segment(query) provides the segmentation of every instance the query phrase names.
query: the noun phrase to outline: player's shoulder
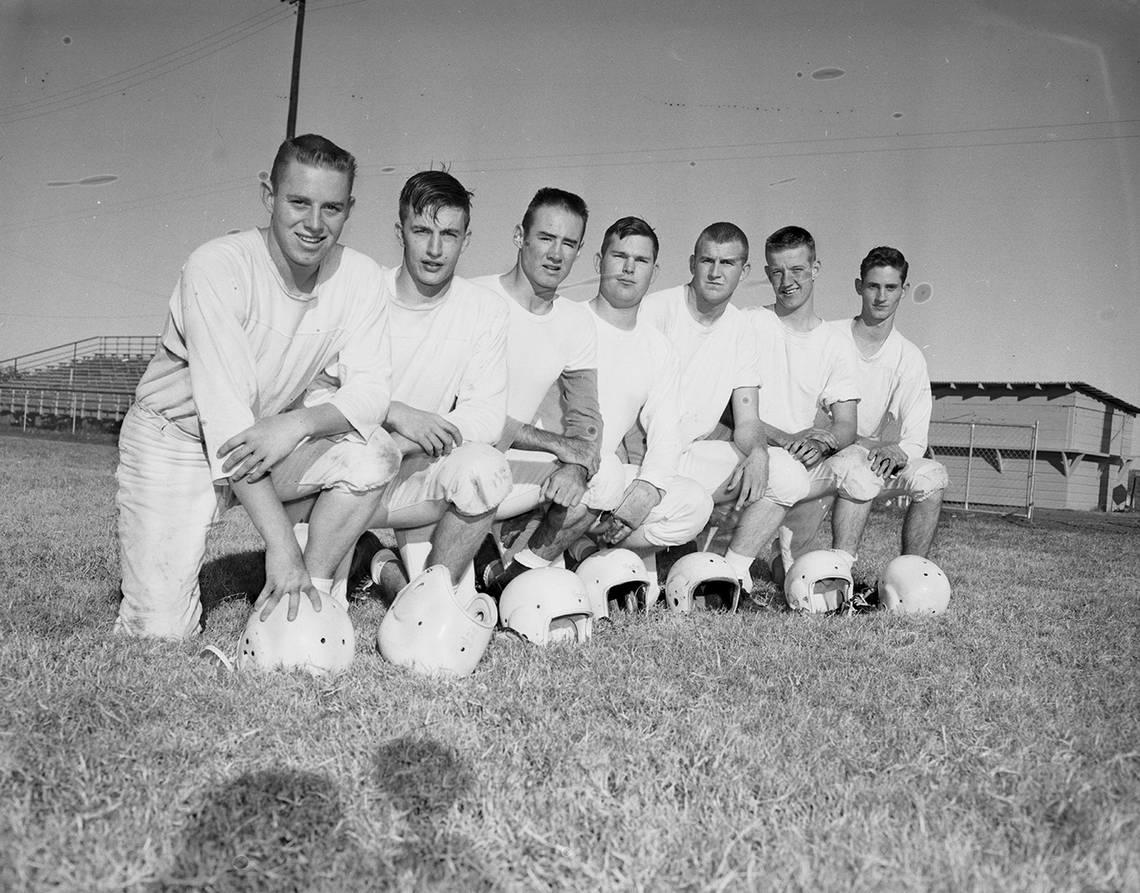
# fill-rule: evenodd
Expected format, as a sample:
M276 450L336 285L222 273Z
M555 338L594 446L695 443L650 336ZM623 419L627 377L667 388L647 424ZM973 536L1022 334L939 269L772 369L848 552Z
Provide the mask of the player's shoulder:
M452 281L451 288L452 295L459 298L468 304L476 306L480 311L496 317L505 317L509 314L508 298L497 289L493 287L488 280L493 280L497 282L497 277L481 277L470 279L463 277L455 276Z
M489 291L504 298L508 297L501 284L500 276L497 274L489 274L473 277L463 277L464 281L472 285Z
M358 250L337 242L332 252L339 252L338 262L352 269L365 271L370 274L379 276L386 269L370 256Z
M739 327L742 332L746 332L749 337L762 339L765 346L770 348L772 339L778 340L783 334L785 328L773 310L770 306L754 306L738 310L745 325Z
M591 326L595 325L596 316L589 306L589 300L578 300L560 296L554 303L554 310L562 316L587 323Z
M685 298L685 285L680 285L648 293L642 300L639 310L639 318L653 320L656 325L661 326L670 325L667 321L677 318L679 309L683 306Z
M838 319L824 320L811 333L825 344L840 346L845 349L850 346L854 350L854 337L851 330L852 318L842 318Z
M338 243L332 250L324 262L330 269L329 278L338 278L356 283L364 283L379 288L386 280L385 274L387 270L371 257L358 250Z
M211 266L222 264L244 266L251 266L258 257L263 254L268 258L268 251L261 230L251 229L214 238L200 245L192 251L186 263L186 267Z
M926 362L924 353L918 345L908 338L896 327L892 331L890 338L895 339L900 353L906 361L915 364L920 364L925 368Z
M554 311L557 315L557 320L560 328L571 329L577 333L577 337L584 343L597 341L598 325L595 313L590 309L588 301L581 301L559 296L554 305Z
M638 341L645 344L650 349L655 352L663 350L673 351L672 342L662 330L656 327L648 317L639 310L637 320L633 332ZM603 324L599 322L599 327Z
M642 308L649 307L663 307L678 303L684 300L685 287L683 284L647 293L641 303Z

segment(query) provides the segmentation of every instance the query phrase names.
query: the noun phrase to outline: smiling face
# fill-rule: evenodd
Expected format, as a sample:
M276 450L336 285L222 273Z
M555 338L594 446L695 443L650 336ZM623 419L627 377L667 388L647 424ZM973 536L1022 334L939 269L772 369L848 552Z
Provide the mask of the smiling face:
M820 269L820 262L813 258L811 249L806 245L800 245L796 247L773 251L767 254L765 272L774 290L777 303L785 312L793 312L808 303L812 297L814 288L814 280Z
M729 301L740 282L747 274L750 268L747 259L745 247L738 241L718 242L702 237L697 243L694 253L690 258L691 288L700 303L711 305L720 305Z
M306 289L321 265L338 240L351 211L353 202L349 174L335 169L304 164L294 159L281 171L276 188L267 183L262 184L263 202L270 214L268 246L271 256L286 282L299 289Z
M447 288L453 277L460 256L469 243L470 233L467 227L467 213L461 208L441 206L435 210L406 215L405 219L396 225L397 237L403 249L403 265L420 293L427 297L433 297Z
M897 310L899 303L906 293L908 285L903 281L902 271L891 266L875 266L868 270L862 278L855 281L856 290L862 301L861 318L866 325L880 324L892 318Z
M545 205L535 210L528 229L524 232L521 224L516 228L515 241L519 248L518 261L535 294L539 296L553 298L558 288L569 274L580 249L585 229L585 223L580 216L561 206Z
M605 301L615 308L624 309L638 305L648 290L658 271L654 256L654 244L648 236L631 235L624 238L611 237L595 259L596 268L600 276L599 292Z

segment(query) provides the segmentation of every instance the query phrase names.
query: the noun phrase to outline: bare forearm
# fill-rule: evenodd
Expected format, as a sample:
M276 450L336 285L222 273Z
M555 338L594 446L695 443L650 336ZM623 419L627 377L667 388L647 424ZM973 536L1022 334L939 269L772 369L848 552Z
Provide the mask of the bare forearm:
M766 425L758 420L750 420L736 426L733 431L733 444L746 456L759 446L765 446L770 442Z
M293 533L293 527L272 483L267 477L254 482L243 480L232 482L233 491L249 515L254 525L266 543L267 548L282 550L295 549L300 556L300 550Z
M768 423L764 423L764 431L766 443L770 445L780 447L785 449L796 439L796 435Z
M857 435L857 401L844 401L833 404L829 407L832 420L829 429L836 442L836 451L841 450L855 442Z
M561 461L567 464L578 464L584 466L591 475L596 472L599 454L597 443L544 430L531 425L510 420L516 427L511 446L519 449L534 450L552 453Z
M306 437L311 438L332 436L352 431L353 427L340 410L333 403L324 403L293 410L288 415L295 417L302 428Z

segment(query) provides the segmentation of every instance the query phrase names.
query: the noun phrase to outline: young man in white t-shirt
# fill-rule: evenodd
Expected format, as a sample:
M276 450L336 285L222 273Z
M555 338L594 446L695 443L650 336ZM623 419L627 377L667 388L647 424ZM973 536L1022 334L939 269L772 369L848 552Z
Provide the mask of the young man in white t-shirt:
M834 548L856 556L874 499L905 495L910 501L902 526L902 554L928 555L937 528L943 492L949 481L943 465L925 457L932 402L927 365L921 351L895 328L895 315L908 290L908 262L899 250L884 246L873 249L863 260L854 287L862 302L859 316L827 323L856 352L859 393L858 440L825 462L834 484L826 493L797 505L790 511L781 530L781 549L784 566L808 548L829 505L833 505L832 530Z
M242 504L265 541L266 582L254 605L263 621L283 596L288 599L288 620L296 619L302 595L319 611L323 598L333 597L333 579L378 504L382 488L398 469L399 450L380 426L389 406L390 360L387 304L383 297L380 268L368 258L337 243L351 210L355 162L352 155L321 136L308 134L282 142L262 194L270 225L216 239L195 250L182 270L159 347L142 378L121 431L118 500L123 596L114 628L127 635L179 638L196 634L203 621L198 579L209 529L235 501ZM318 399L304 400L311 383L326 368L332 372ZM293 523L308 517L312 529L303 550L294 534Z
M403 567L383 594L390 598L399 584L420 574L426 566L444 565L455 586L475 596L471 561L493 521L495 510L510 488L510 471L496 444L506 423L508 310L504 301L490 290L455 275L458 260L470 241L471 195L453 175L440 171L424 171L411 176L401 191L396 233L404 254L401 267L383 271L383 289L391 308L392 400L384 425L404 455L398 476L387 486L369 527L394 529ZM382 584L383 561L373 563L374 577Z
M620 466L620 501L604 514L588 505L584 524L562 526L550 547L550 555L569 546L585 528L592 527L589 535L598 545L628 548L642 556L655 586L657 551L688 542L703 528L713 507L711 497L699 483L678 474L682 444L677 397L680 385L679 359L662 331L638 317L641 303L657 273L658 238L651 226L639 217L622 217L606 230L594 264L599 276L598 293L587 305L594 317L598 336L598 393L603 425L602 462L608 476ZM623 435L639 425L645 436L644 455L636 465L624 462ZM561 413L556 401L547 399L540 410L540 421L550 429L561 430ZM589 549L576 552L580 561Z
M620 497L619 474L607 474L605 486L598 480L602 426L597 387L597 336L593 316L584 304L560 297L558 290L571 271L583 243L589 213L581 196L548 186L536 192L514 234L518 258L510 271L475 280L499 293L510 307L508 423L500 444L509 458L514 487L497 512L499 520L517 517L545 504L550 506L542 522L502 572L496 565L485 582L489 592L497 592L511 579L527 569L549 565L562 551L557 545L559 531L586 523L589 508L611 508ZM557 382L562 406L561 432L548 430L534 423L545 395Z
M796 474L796 460L782 451L769 449L765 429L758 413L759 397L767 387L749 316L731 303L733 292L750 271L748 239L736 224L720 222L705 228L697 239L690 261L690 283L646 296L641 308L641 318L661 330L679 355L681 382L678 397L683 448L677 473L698 480L716 503L732 507L738 517L724 555L742 580L751 587L750 566L756 554L750 542L739 538L751 532L756 516L782 515L786 508L807 494L806 481ZM731 406L733 418L731 441L715 439L718 423L727 404Z
M821 267L813 236L800 226L787 226L771 234L765 242L765 272L775 293L775 304L746 313L753 330L754 348L760 356L765 387L760 391L758 413L764 425L773 456L784 460L785 484L800 491L803 498L825 491L830 479L823 460L852 443L856 432L858 398L854 353L814 311L814 284ZM784 505L769 503L742 520L734 533L733 552L752 559L767 552L788 509L796 500Z

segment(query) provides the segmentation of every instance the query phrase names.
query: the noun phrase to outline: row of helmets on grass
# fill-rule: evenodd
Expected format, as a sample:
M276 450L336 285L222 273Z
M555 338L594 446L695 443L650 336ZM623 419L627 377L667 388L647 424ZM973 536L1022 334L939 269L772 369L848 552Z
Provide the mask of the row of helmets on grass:
M617 548L594 553L572 571L553 566L529 570L509 582L498 603L483 593L465 601L457 593L444 566L432 566L402 588L382 619L377 635L377 649L388 662L422 673L456 677L470 675L480 661L498 624L537 646L586 642L591 638L595 621L609 618L611 611L632 612L652 609L660 597L642 560L633 551ZM348 668L355 653L355 633L346 609L333 599L324 599L319 613L303 598L295 621L289 622L284 599L264 621L252 613L239 643L238 668L301 668L315 675L336 674ZM664 591L667 610L680 614L701 611L736 612L742 595L740 581L723 557L706 551L681 556L670 568ZM849 603L855 594L849 559L833 550L816 550L796 559L785 578L785 595L790 609L805 613L835 613ZM929 559L906 555L889 563L878 583L880 606L890 611L915 614L937 614L947 609L951 587L944 573Z

